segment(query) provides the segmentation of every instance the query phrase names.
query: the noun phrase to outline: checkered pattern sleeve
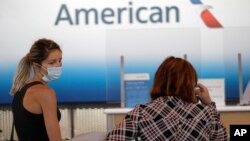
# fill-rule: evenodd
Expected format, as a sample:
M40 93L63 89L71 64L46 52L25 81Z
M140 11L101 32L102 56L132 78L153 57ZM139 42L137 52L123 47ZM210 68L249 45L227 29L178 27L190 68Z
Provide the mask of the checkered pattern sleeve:
M135 109L128 113L120 124L108 134L106 140L109 141L126 141L133 140L137 137L138 127L138 119L140 118L139 109L140 111L140 106L138 105Z
M223 125L222 120L221 122L220 116L216 109L215 104L213 101L212 104L209 105L210 108L209 109L210 111L208 112L212 114L210 114L211 119L211 123L210 121L211 127L210 133L211 137L210 135L210 140L211 140L227 141L228 140L227 136L226 129Z

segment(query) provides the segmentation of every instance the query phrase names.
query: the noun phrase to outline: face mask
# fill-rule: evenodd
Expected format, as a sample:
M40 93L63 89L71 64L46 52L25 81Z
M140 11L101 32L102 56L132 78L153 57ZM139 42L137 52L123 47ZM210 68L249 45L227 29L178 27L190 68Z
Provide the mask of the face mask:
M47 68L47 71L49 73L41 78L46 82L48 82L56 80L60 78L62 71L62 67L49 67L51 68Z

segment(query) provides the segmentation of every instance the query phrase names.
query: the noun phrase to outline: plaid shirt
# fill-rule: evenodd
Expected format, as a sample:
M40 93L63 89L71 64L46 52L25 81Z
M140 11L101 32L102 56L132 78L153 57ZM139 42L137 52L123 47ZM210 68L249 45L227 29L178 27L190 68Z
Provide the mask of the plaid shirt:
M164 141L168 140L175 141L192 141L196 140L203 141L212 140L221 141L228 140L226 130L221 121L219 114L216 109L214 102L208 106L199 103L195 104L185 102L178 98L169 96L170 97L162 97L158 98L150 103L137 105L132 111L128 113L122 122L114 129L108 134L106 140L111 141L123 141L134 140L138 137L144 141Z

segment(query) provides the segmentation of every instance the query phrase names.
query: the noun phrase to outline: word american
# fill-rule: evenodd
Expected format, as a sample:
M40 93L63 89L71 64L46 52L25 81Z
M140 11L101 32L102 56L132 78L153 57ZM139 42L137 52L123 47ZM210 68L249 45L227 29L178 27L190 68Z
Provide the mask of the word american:
M176 6L166 6L162 7L158 6L152 6L148 7L144 6L134 7L132 2L128 2L128 5L121 7L114 8L108 7L106 7L100 10L96 8L89 8L69 9L67 5L65 4L61 4L60 8L55 21L54 25L57 26L62 23L67 23L72 26L75 25L95 25L102 24L106 25L121 24L127 23L128 24L132 24L136 23L143 24L152 23L154 24L159 23L157 24L168 23L172 22L179 23L180 21L180 11L178 7Z

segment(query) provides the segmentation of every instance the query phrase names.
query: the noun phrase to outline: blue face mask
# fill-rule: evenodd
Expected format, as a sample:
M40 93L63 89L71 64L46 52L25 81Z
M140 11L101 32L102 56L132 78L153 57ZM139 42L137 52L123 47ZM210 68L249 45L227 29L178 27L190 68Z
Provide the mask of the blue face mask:
M49 67L51 68L47 68L47 71L49 73L41 78L46 82L54 81L55 80L59 79L62 73L62 67Z

